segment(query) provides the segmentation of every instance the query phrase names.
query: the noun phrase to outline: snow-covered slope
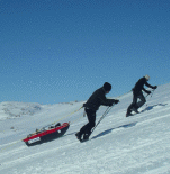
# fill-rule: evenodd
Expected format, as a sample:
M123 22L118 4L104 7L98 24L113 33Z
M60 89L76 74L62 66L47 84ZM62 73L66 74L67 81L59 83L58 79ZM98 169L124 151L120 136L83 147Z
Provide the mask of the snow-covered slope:
M4 102L0 106L0 174L66 174L128 174L170 174L170 84L164 84L156 89L152 97L148 95L146 104L140 109L141 113L133 117L125 117L127 107L132 101L132 91L119 98L120 103L111 109L106 118L100 123L91 136L91 140L85 143L81 143L76 139L74 135L83 125L87 123L87 118L82 116L84 110L74 112L82 106L83 102L77 102L70 104L61 104L50 106L45 106L36 104ZM20 140L29 134L34 132L36 128L40 128L51 123L56 122L64 123L71 121L71 126L64 136L53 141L39 145L28 147ZM107 108L102 106L97 113L97 121ZM14 117L23 111L27 114L20 114L20 117ZM5 113L4 111L10 111Z
M40 105L37 103L31 103L21 102L9 101L11 102L7 101L9 102L1 102L0 105L0 120L4 119L8 119L12 118L19 117L27 115L33 115L38 111L42 109Z

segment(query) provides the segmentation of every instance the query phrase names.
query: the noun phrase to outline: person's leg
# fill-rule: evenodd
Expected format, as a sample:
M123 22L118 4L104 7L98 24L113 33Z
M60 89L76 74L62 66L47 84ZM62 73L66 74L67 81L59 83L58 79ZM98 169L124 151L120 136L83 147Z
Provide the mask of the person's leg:
M139 99L141 100L137 102L137 108L139 108L143 106L145 104L146 100L142 92L138 97L138 99Z
M134 109L136 107L137 99L137 93L133 91L133 100L132 105L131 103L127 109L126 117L131 115L131 113Z
M143 93L144 92L140 91L136 93L134 93L134 100L133 109L136 113L140 113L138 112L138 108L142 106L144 103L143 102L144 102L145 98L144 99ZM138 101L138 99L143 100L141 101L142 103L143 104L139 103L138 103L137 99ZM140 104L141 106L138 105Z
M87 114L87 115L89 122L87 125L85 125L81 128L79 133L78 134L78 138L81 139L82 137L82 135L87 136L89 137L91 133L91 129L94 127L95 127L96 116L96 112L92 110L88 109L86 110Z
M89 122L86 126L86 129L84 130L84 134L83 138L86 138L84 139L89 138L90 134L91 136L91 131L94 126L95 128L96 122L96 111L90 110L87 109L87 115Z
M133 109L133 105L131 103L127 109L127 111L126 116L131 115L132 109Z

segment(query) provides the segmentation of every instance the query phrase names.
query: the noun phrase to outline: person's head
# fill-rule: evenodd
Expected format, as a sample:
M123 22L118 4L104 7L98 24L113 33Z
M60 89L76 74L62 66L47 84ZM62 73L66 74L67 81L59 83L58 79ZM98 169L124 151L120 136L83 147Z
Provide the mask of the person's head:
M147 81L150 80L150 76L149 75L145 75L144 77Z
M107 94L111 89L111 84L107 82L105 82L104 87L104 88Z

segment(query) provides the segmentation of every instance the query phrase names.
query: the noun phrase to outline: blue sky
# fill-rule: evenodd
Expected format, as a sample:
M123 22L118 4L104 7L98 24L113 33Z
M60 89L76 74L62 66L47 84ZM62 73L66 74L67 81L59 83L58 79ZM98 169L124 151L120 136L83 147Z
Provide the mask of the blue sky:
M170 82L170 57L170 0L164 0L83 0L19 0L15 1L11 0L1 0L0 3L0 61L0 101L14 101L37 102L41 104L54 104L61 102L79 100L87 100L93 91L100 87L107 81L111 83L112 89L107 97L113 97L121 95L127 92L133 88L136 81L144 75L148 73L151 77L150 83L153 85L158 85Z

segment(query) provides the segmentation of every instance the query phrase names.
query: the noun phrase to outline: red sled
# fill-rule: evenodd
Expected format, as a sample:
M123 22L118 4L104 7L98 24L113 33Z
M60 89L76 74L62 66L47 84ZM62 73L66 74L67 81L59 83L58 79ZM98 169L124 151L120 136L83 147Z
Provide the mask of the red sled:
M66 132L67 128L68 130L70 126L70 123L63 123L62 125L59 123L55 125L51 125L44 127L41 129L40 130L36 129L36 132L32 134L30 134L24 139L23 140L26 144L27 146L31 146L44 143L51 141L53 141L53 139L63 136Z

